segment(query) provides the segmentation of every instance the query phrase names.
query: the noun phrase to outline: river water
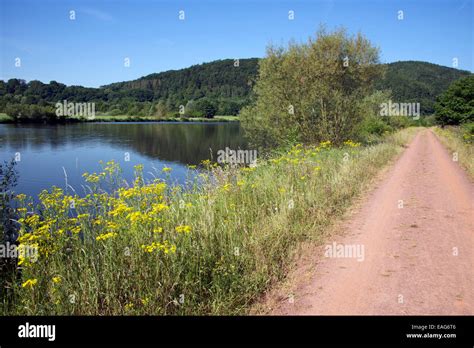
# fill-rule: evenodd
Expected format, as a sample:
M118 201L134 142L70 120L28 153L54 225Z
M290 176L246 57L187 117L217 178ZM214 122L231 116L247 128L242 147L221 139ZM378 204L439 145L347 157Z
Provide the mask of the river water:
M138 164L144 164L145 178L152 180L156 175L178 184L183 184L189 175L187 165L199 164L203 160L212 158L216 160L218 150L245 148L246 144L239 123L230 122L222 123L176 123L124 122L122 123L84 123L61 125L0 124L0 161L17 160L17 170L19 174L18 185L14 188L15 192L35 196L44 189L50 189L53 185L66 189L66 182L74 188L78 194L84 193L84 181L81 175L85 172L97 172L101 170L100 161L114 160L119 163L123 171L123 178L129 182L133 181L133 167ZM160 171L164 166L173 168L168 177Z

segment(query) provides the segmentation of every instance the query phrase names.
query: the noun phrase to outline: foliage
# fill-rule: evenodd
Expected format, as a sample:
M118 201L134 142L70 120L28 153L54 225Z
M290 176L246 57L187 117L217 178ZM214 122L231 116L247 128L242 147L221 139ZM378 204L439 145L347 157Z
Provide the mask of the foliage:
M133 81L116 83L102 87L106 90L117 93L124 91L144 91L151 92L154 100L165 100L175 107L181 104L185 105L187 101L194 99L199 99L205 97L215 100L222 98L230 101L248 97L251 88L249 82L257 75L257 58L241 59L237 62L231 59L221 60L214 61L210 63L206 63L179 70L173 70L149 75Z
M9 162L0 163L0 247L5 251L15 244L17 236L17 227L14 222L17 217L13 206L12 206L15 196L13 189L16 186L18 178L18 174L15 168L16 162L13 160ZM14 279L17 259L13 257L8 258L4 255L0 255L0 300L3 298L7 298L13 294L9 291L11 281Z
M13 159L9 162L0 163L0 225L1 227L0 242L15 242L15 231L12 220L13 216L12 211L11 204L14 194L12 190L17 185L18 174L15 168L16 162Z
M152 116L158 118L179 117L179 105L186 105L189 100L196 100L207 97L217 108L217 115L237 115L242 108L248 104L252 97L252 82L257 79L259 59L251 59L240 59L237 67L234 60L228 59L193 66L189 68L149 75L133 81L122 82L95 88L89 88L78 86L69 86L53 81L46 83L34 80L27 83L20 79L11 79L7 81L0 81L0 112L4 112L9 105L37 105L41 107L52 106L59 101L78 102L94 102L96 112L113 115ZM376 80L376 88L380 90L391 90L395 102L420 102L422 115L433 113L435 98L447 88L452 81L471 73L424 62L411 62L399 62L383 65L387 71L385 78Z
M376 89L391 90L393 101L401 103L420 103L420 110L422 115L429 115L434 113L434 108L436 97L446 90L452 82L462 77L470 75L468 71L459 70L426 62L410 61L388 63L384 78L376 81Z
M436 120L439 125L457 125L468 122L474 122L474 75L471 75L460 79L452 83L449 87L443 94L439 96L438 100L435 106L436 110Z
M474 122L470 122L472 123L466 123L461 126L462 136L465 142L468 143L474 143Z
M8 104L4 111L14 120L12 121L23 122L27 121L30 122L49 122L58 120L58 119L53 108L49 106L45 106L22 104Z
M241 107L248 102L250 87L249 81L256 75L257 59L241 59L238 67L234 66L234 60L224 60L195 66L177 71L170 71L151 75L135 81L114 84L98 88L86 88L79 86L68 86L52 81L48 85L38 81L25 82L19 79L12 79L6 82L0 80L0 112L13 113L16 121L30 121L40 117L35 115L41 113L41 119L54 119L51 114L55 103L64 101L73 102L95 102L96 111L111 115L152 116L159 118L164 118L172 116L179 116L179 106L184 105L191 100L202 100L204 110L198 110L194 117L210 117L214 114L229 115L237 115ZM20 115L34 114L34 116L20 117Z
M185 116L188 117L199 118L203 117L208 118L212 118L216 115L217 109L216 105L210 99L206 98L201 98L197 100L191 100L187 102L185 109Z
M217 110L216 106L208 99L206 98L201 98L196 102L196 106L195 109L197 112L199 117L213 118L216 114Z
M434 127L434 131L440 138L440 139L452 152L457 154L457 159L462 166L466 169L470 176L474 179L474 123L467 123L460 126L449 126L441 128L439 127Z
M357 127L357 139L365 143L372 143L380 141L383 136L393 131L393 128L386 123L381 117L375 116L366 117Z
M328 139L337 144L341 144L343 140L353 135L354 129L364 119L362 100L371 93L373 82L383 74L382 67L378 62L378 50L371 46L370 42L360 34L352 38L342 29L329 34L322 28L314 39L310 39L308 43L300 44L290 43L289 48L277 47L268 47L266 58L260 62L259 76L254 89L256 101L241 112L241 121L252 143L267 148L281 145L287 142L296 140L305 143L313 143Z

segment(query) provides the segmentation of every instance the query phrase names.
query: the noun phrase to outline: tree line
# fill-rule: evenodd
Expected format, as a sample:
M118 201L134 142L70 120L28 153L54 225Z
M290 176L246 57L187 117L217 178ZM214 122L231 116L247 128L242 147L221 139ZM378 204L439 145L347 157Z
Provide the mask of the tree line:
M157 118L180 117L212 117L216 115L237 115L255 96L253 88L258 77L260 66L266 64L264 59L251 58L235 60L229 59L196 65L185 69L169 71L148 75L133 81L119 82L97 88L90 88L79 86L70 86L54 81L46 84L36 80L28 82L20 79L0 80L0 112L6 113L20 120L53 120L57 118L54 112L54 105L65 100L69 102L94 102L96 112L109 115L152 116ZM429 115L434 113L437 98L445 91L452 82L470 75L470 72L444 67L430 63L409 61L386 64L375 63L386 73L376 75L372 84L375 90L390 92L390 97L395 101L420 103L421 115Z
M54 104L66 100L70 102L94 102L96 111L113 116L118 115L168 117L212 117L217 114L222 115L237 115L241 108L248 104L251 88L251 83L258 71L257 58L251 59L233 60L229 59L198 65L185 69L149 75L134 81L116 83L98 88L90 88L79 86L70 86L54 81L44 83L35 80L29 82L19 79L11 79L7 81L0 81L0 111L21 118L42 118L47 119L54 118Z

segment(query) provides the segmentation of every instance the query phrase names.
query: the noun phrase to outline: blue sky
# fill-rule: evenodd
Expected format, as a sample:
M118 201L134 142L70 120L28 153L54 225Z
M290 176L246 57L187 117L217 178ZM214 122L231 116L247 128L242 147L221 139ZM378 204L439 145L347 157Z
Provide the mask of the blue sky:
M458 68L474 71L473 18L473 0L312 0L94 0L0 0L0 79L22 78L28 81L35 79L45 82L53 80L67 84L95 87L105 84L133 79L155 72L181 68L218 59L233 58L263 57L268 43L285 44L291 39L302 42L315 33L321 23L332 29L343 25L351 33L361 32L380 48L382 63L403 60L421 60L452 67L454 58L458 59ZM179 20L179 10L184 10L185 20ZM294 20L287 19L289 10L294 11ZM15 67L15 58L21 58L21 67ZM124 58L130 58L130 67L124 67ZM75 11L76 20L70 20L70 10ZM403 11L403 20L397 19L399 10Z

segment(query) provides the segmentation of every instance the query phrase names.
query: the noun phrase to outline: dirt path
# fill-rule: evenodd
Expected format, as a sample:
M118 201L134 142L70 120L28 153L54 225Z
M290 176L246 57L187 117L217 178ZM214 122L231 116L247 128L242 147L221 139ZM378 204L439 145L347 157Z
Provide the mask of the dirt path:
M338 227L338 233L328 239L325 245L340 244L363 248L363 257L350 257L338 258L325 257L325 246L318 249L318 255L306 261L305 268L311 270L309 277L299 277L292 286L292 293L282 297L272 307L272 314L382 314L474 314L474 188L467 175L458 165L430 130L422 130L415 138L392 168L385 172L377 187L366 196L359 210L347 221Z

